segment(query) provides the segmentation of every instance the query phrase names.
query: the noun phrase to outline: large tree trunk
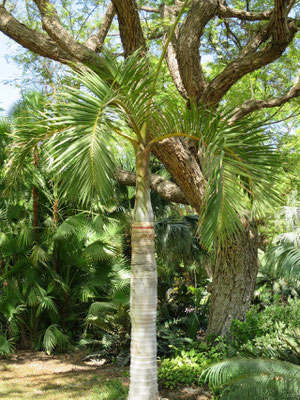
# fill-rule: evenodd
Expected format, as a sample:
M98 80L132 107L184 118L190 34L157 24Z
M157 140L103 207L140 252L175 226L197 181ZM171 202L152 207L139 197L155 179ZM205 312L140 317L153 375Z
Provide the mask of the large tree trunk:
M221 248L217 253L215 264L213 270L212 291L208 329L207 334L224 336L228 333L232 319L243 319L249 307L251 299L253 295L258 271L258 236L257 227L254 222L247 224L245 232L241 232L239 237L234 240L225 248Z
M151 204L149 186L148 159L149 155L142 151L138 151L136 155L137 159L136 164L137 177L136 186L136 198L132 230L131 288L130 305L131 327L131 354L129 400L158 400L157 370L156 316L157 310L157 272L155 256L155 245L154 236L153 213Z

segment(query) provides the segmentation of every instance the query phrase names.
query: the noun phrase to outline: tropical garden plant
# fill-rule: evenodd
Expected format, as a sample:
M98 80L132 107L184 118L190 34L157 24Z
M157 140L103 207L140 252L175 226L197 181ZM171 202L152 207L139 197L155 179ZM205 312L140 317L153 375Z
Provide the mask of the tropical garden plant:
M109 54L104 52L98 65L93 71L83 67L74 78L72 87L67 87L44 121L35 123L33 130L29 125L15 134L14 155L9 172L21 173L25 158L32 149L42 143L49 153L52 166L59 179L61 191L85 204L89 204L96 193L103 203L113 196L112 181L115 168L111 146L122 146L122 140L127 140L133 145L136 161L136 192L131 235L132 258L131 263L131 378L129 399L154 400L158 398L156 355L156 342L157 274L156 269L153 214L150 197L149 162L150 153L157 143L170 137L185 138L197 148L202 159L203 171L206 181L206 200L200 220L199 234L202 245L207 251L211 249L217 237L218 247L226 246L228 239L243 229L244 209L253 202L253 209L258 210L256 197L264 204L277 197L269 184L275 176L272 170L278 162L272 147L257 126L251 126L251 121L230 124L228 114L199 107L191 99L189 108L182 102L161 96L156 96L156 83L165 51L185 6L185 2L172 28L156 70L153 72L148 58L142 58L138 52L120 64ZM117 144L112 143L119 136Z
M229 125L225 117L193 106L189 109L183 104L179 109L165 99L163 104L155 102L155 75L149 70L147 58L140 60L138 53L119 65L108 53L103 59L103 69L98 72L83 70L75 79L87 89L66 88L59 103L55 105L51 116L42 124L37 124L34 133L30 130L17 132L14 145L18 147L11 165L16 171L21 172L23 159L29 149L42 141L51 155L52 164L61 181L61 189L72 197L76 196L84 203L90 202L95 192L106 202L113 195L112 182L114 164L110 148L117 135L128 140L134 146L136 157L136 198L132 226L131 299L131 384L128 399L156 399L158 395L156 379L156 337L155 333L157 300L156 295L157 279L155 257L153 215L150 201L148 163L151 148L159 141L171 136L188 138L198 143L207 166L206 174L208 183L207 198L207 214L203 214L201 228L201 242L207 247L211 246L217 233L220 244L242 227L240 219L243 214L243 206L247 200L247 185L239 184L239 176L248 179L251 195L258 193L264 200L263 190L271 177L271 167L276 165L277 160L271 147L265 143L265 137L256 129L251 130L248 124Z
M266 359L254 359L237 358L233 359L225 360L217 364L210 367L202 374L202 378L206 378L211 387L220 388L222 389L221 399L227 400L239 398L245 400L255 399L259 400L294 399L298 399L300 394L300 366L292 363L283 361Z

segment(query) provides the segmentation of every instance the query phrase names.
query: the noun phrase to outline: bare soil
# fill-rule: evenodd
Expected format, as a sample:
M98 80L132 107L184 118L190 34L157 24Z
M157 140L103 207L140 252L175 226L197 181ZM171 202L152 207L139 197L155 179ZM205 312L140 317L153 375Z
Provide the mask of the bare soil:
M87 400L93 397L93 391L96 386L101 392L101 384L111 379L120 379L125 386L128 385L128 368L122 368L114 365L93 361L82 361L83 353L77 353L50 356L42 352L26 352L19 352L11 357L9 360L0 360L0 399L11 400L21 399L66 400L70 399L81 400ZM162 400L207 400L210 398L208 393L199 388L177 388L173 390L161 389L160 394Z

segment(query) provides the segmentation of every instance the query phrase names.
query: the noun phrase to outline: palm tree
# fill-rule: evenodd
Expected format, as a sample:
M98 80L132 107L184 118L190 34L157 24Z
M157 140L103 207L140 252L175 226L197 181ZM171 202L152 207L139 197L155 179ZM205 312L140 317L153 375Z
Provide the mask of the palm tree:
M259 194L261 201L269 201L273 194L269 186L272 175L271 167L277 163L277 159L262 133L246 124L229 125L225 117L215 113L200 109L193 104L189 109L183 104L179 107L167 99L157 102L155 95L155 76L149 68L149 62L135 54L119 65L107 52L103 57L103 69L99 71L82 70L75 78L78 88L66 88L59 103L55 105L49 118L42 124L36 124L34 132L30 129L20 131L15 137L15 155L10 165L15 173L21 173L24 158L35 145L48 139L46 144L52 165L60 179L60 189L87 204L96 192L107 203L113 194L112 178L115 166L111 149L113 145L120 147L124 138L133 145L136 158L136 195L131 234L132 246L131 275L131 378L129 400L154 400L158 399L156 355L157 274L156 270L153 216L150 198L148 165L151 148L166 137L182 137L198 142L206 168L207 186L207 206L201 220L200 234L203 246L210 247L217 233L219 243L226 243L227 238L242 228L241 219L250 194L252 198ZM120 138L115 145L117 134ZM246 178L249 184L243 184Z
M156 338L157 274L156 270L153 214L150 197L149 158L152 148L162 140L171 137L180 137L199 144L199 154L203 162L203 172L207 182L206 198L201 221L200 237L203 245L209 250L217 237L219 244L224 246L228 238L243 228L241 220L244 215L245 205L249 207L249 200L259 196L261 201L267 202L276 197L271 188L272 174L271 167L277 164L272 148L265 143L265 137L255 129L249 129L249 124L237 123L231 127L226 117L200 108L190 98L190 107L168 98L156 97L156 85L161 67L169 42L189 0L185 0L170 31L154 74L151 70L149 60L136 53L120 65L107 53L103 55L102 60L94 71L76 66L78 73L74 79L75 87L67 88L47 121L49 129L45 129L45 123L35 123L35 129L23 129L15 138L15 154L9 172L20 173L27 154L38 144L48 139L48 150L52 155L53 167L60 176L61 189L87 203L96 192L104 201L113 195L112 184L114 165L111 149L113 144L109 138L119 137L117 147L125 139L133 145L136 164L136 193L131 235L132 248L131 271L131 374L129 400L154 400L158 399L156 352Z

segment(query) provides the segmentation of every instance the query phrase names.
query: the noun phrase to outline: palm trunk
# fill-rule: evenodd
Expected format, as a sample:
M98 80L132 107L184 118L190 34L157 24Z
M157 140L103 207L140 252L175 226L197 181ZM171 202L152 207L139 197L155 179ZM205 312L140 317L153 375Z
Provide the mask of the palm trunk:
M132 228L132 234L131 238L132 248L131 271L131 291L130 304L131 326L131 354L129 400L158 400L157 369L156 317L157 309L157 273L155 257L155 248L153 218L153 214L150 197L149 183L148 162L149 155L144 151L138 151L136 155L136 170L137 174L136 191L136 198Z

